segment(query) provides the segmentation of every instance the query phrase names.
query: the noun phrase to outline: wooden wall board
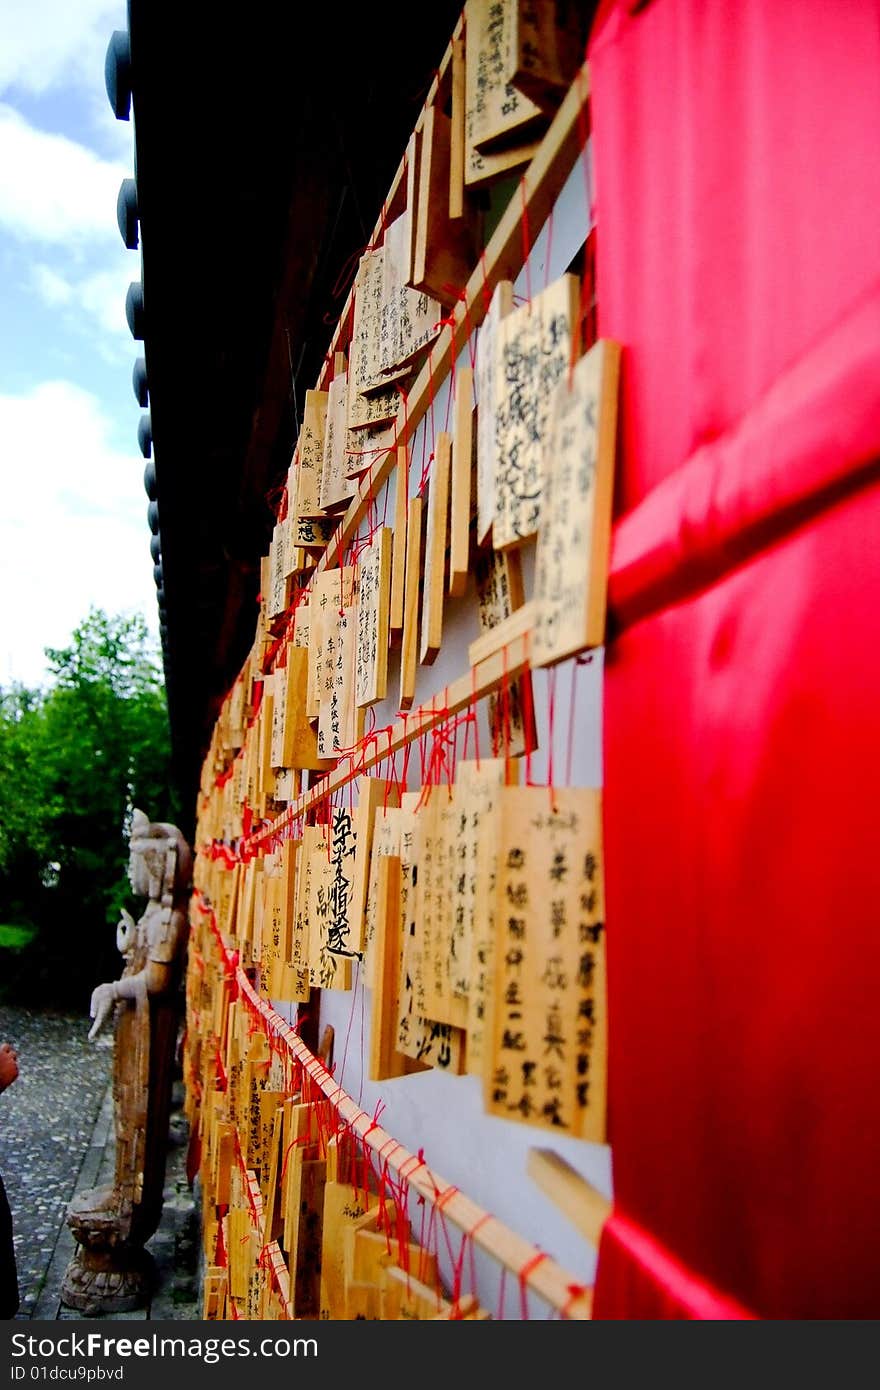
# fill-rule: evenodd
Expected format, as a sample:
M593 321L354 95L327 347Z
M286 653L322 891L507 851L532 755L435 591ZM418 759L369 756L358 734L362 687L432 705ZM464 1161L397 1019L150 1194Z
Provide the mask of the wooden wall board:
M536 555L534 663L542 667L604 643L620 348L616 343L600 339L557 386L551 413L549 442L545 459L543 517Z

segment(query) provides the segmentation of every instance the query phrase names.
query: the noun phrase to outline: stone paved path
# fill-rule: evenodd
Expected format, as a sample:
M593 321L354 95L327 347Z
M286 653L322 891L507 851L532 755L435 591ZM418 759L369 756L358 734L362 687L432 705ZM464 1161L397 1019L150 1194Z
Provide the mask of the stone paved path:
M19 1053L20 1077L0 1098L0 1166L13 1214L21 1303L18 1317L40 1320L80 1318L80 1314L60 1304L60 1283L73 1249L73 1240L63 1218L73 1192L111 1181L113 1176L112 1035L103 1035L94 1043L87 1043L88 1019L29 1011L0 1004L0 1041L11 1041ZM196 1280L198 1225L195 1203L185 1177L186 1123L180 1108L182 1093L177 1084L171 1120L163 1218L148 1246L156 1265L156 1289L147 1308L113 1316L128 1319L199 1319Z

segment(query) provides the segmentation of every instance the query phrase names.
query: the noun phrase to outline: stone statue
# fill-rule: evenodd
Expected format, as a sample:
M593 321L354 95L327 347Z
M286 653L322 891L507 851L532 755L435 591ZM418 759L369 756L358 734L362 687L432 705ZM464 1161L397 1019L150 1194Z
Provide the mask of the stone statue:
M92 994L90 1039L94 1039L112 1014L115 1018L113 1085L115 1120L115 1172L113 1185L76 1194L68 1207L67 1220L79 1245L63 1279L62 1302L92 1316L138 1307L147 1297L151 1260L142 1247L157 1228L161 1216L174 1055L180 1012L179 984L185 951L192 854L179 829L167 823L151 823L139 809L134 811L130 836L130 883L135 893L149 897L147 907L137 922L125 911L117 927L117 944L126 964L118 981L99 984Z

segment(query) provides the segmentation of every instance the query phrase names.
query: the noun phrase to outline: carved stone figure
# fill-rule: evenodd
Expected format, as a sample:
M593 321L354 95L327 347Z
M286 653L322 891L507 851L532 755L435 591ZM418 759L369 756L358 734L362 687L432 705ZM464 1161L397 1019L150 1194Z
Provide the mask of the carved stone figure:
M141 811L135 809L131 826L129 877L133 891L150 899L138 922L124 911L117 928L117 944L126 964L119 980L98 985L91 998L92 1040L112 1015L115 1020L113 1087L115 1117L115 1170L113 1186L78 1193L68 1206L67 1221L78 1244L63 1281L62 1301L91 1316L132 1309L144 1302L149 1291L150 1258L142 1247L157 1228L161 1214L174 1056L180 1008L179 984L186 941L187 906L193 856L179 829L167 823L151 823Z

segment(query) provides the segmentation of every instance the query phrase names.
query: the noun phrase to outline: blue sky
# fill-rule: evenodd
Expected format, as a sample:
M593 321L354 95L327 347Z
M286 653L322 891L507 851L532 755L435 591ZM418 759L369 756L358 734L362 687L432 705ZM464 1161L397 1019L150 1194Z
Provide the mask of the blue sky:
M46 677L43 647L63 645L92 604L113 612L143 612L153 634L158 628L143 480L144 462L135 439L140 412L131 388L131 366L144 347L131 338L123 305L129 281L140 279L140 253L125 250L116 225L116 199L121 179L133 175L133 125L115 120L104 89L104 58L111 31L128 27L124 0L0 0L0 586L0 687L16 680L39 685Z

